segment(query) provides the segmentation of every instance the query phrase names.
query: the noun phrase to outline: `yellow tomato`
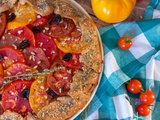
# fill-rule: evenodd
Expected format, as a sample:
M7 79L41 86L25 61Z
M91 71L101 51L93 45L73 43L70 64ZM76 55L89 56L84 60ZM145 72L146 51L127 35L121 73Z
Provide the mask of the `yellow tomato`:
M32 6L28 4L22 5L19 3L18 4L11 13L15 13L16 17L13 21L9 22L8 21L7 28L8 30L20 27L25 26L30 23L34 22L36 20L37 16L36 12L32 9Z
M126 19L131 13L135 6L136 0L91 0L93 10L96 16L96 17L105 22L109 23L113 23L120 22Z
M47 84L47 81L46 76L41 76L41 77L36 79L32 84L30 89L29 100L31 107L36 114L38 113L41 108L48 104L50 100L47 93L46 92L49 88Z

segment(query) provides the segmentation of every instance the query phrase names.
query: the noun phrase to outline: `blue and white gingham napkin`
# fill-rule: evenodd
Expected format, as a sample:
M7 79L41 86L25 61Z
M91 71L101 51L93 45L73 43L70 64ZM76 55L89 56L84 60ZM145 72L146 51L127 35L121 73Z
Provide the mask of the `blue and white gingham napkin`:
M96 119L105 120L160 120L160 60L160 19L153 19L156 18L160 18L160 0L152 0L150 4L147 8L145 14L144 20L142 21L124 23L116 24L111 26L100 28L99 30L103 44L105 62L104 69L102 77L101 82L95 96L91 102L88 106L75 120L83 119L90 120ZM144 89L146 88L154 92L156 99L152 106L150 107L153 111L146 117L142 117L137 115L136 108L140 103L139 94L135 95L132 94L127 91L125 82L133 78L140 80L142 84ZM118 39L123 36L127 36L131 38L133 43L132 47L128 50L121 50L118 46Z

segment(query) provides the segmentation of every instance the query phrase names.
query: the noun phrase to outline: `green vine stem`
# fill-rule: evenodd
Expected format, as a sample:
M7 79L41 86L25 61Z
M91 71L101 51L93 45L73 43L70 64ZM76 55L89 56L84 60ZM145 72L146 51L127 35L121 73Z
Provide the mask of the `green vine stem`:
M57 67L59 68L54 67L54 69L45 69L44 72L40 73L40 72L37 71L39 70L32 71L34 72L27 73L21 74L23 73L17 73L16 75L12 76L8 76L4 77L4 84L8 84L14 81L13 80L13 79L24 80L31 80L33 78L38 79L36 78L43 77L43 75L47 75L51 73L52 72L54 72L58 70L65 69L65 67Z

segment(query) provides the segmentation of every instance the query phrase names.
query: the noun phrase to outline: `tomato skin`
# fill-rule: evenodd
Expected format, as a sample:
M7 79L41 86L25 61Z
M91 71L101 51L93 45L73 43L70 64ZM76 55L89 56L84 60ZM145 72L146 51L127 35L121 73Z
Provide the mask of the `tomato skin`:
M140 93L139 97L141 102L144 104L149 105L153 103L155 99L155 96L153 92L149 90L146 90L148 91L144 93Z
M144 104L141 104L137 106L136 111L137 111L139 115L144 117L149 115L150 111L149 107L148 106Z
M123 50L128 50L132 45L132 41L129 37L123 36L125 37L121 37L118 42L118 46Z
M135 79L132 79L131 81L127 86L128 91L133 94L137 94L141 91L142 87L142 86L141 82Z
M31 81L27 80L27 81L18 80L13 82L10 85L5 88L2 94L2 106L4 110L4 111L9 110L14 111L18 113L22 114L22 116L25 116L29 113L27 112L32 112L32 110L29 103L29 99L25 100L20 97L21 92L25 89L30 89L30 87L33 81ZM18 99L15 99L16 98Z
M91 0L92 7L93 11L97 18L105 22L109 23L113 23L120 22L126 19L131 13L134 8L135 4L136 4L136 0Z
M1 37L5 30L7 23L6 15L3 11L3 13L1 13L0 18L0 37Z
M31 29L35 27L41 27L45 26L48 22L48 21L50 18L50 16L45 16L37 15L37 17L36 21L35 21L32 23L26 26L30 29Z

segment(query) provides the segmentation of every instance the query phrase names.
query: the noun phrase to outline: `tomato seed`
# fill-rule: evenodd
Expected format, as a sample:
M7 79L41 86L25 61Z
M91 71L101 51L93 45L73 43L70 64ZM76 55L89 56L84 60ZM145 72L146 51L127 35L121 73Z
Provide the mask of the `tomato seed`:
M20 97L24 100L30 99L29 98L29 89L25 89L21 92Z
M9 16L9 21L13 21L16 17L15 13L10 13Z
M72 59L72 54L70 53L68 53L64 55L62 59L64 61L68 61Z

